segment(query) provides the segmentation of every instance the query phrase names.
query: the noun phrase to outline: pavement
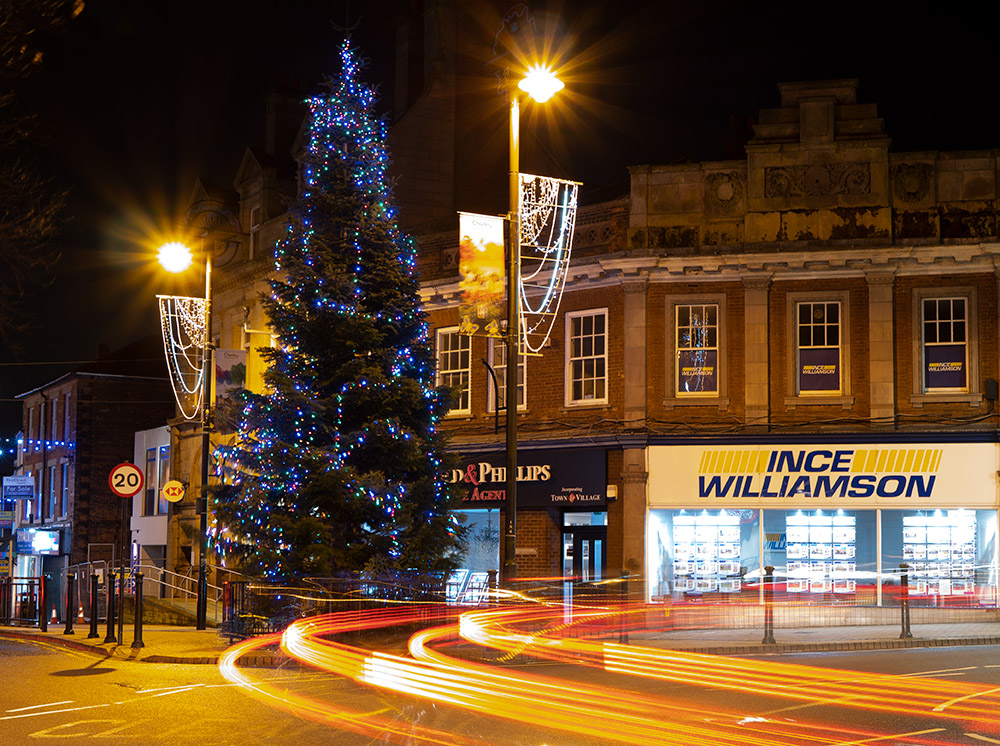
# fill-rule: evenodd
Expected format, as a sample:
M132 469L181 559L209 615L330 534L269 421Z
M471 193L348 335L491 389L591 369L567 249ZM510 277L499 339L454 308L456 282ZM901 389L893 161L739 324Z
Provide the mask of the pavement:
M609 640L650 647L725 655L744 655L801 652L852 651L968 645L1000 645L1000 621L911 625L911 638L901 638L901 625L825 626L774 629L775 643L763 644L763 629L698 629L659 631L632 631L627 639ZM229 640L216 629L198 630L194 628L162 625L144 625L142 635L143 647L133 648L134 632L132 625L125 625L122 642L104 642L107 627L100 625L97 638L88 639L89 624L75 624L73 635L64 634L64 625L50 625L47 633L31 627L0 627L0 637L23 639L85 652L103 657L138 662L216 665L220 656L229 646ZM277 667L290 661L276 649L264 649L238 659L241 667ZM473 646L460 644L452 651L464 658L475 657ZM397 639L388 644L388 651L400 653L405 649L404 641ZM517 655L516 664L528 661Z

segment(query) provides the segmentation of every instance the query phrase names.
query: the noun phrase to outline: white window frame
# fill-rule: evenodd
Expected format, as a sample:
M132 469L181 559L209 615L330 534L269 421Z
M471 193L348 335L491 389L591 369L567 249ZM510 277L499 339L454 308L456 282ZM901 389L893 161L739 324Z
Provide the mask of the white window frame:
M669 295L664 298L665 306L664 342L665 358L665 394L662 405L668 409L679 406L716 406L721 410L727 409L729 405L727 374L727 296L723 294L699 294L695 295ZM679 392L679 352L677 333L677 320L678 308L684 306L711 306L716 306L717 338L716 343L718 392L684 393Z
M56 472L56 465L50 465L48 476L48 493L46 497L48 505L47 517L50 522L57 518L57 507L58 493L55 482Z
M609 366L608 341L609 337L608 310L606 307L565 313L565 403L567 407L584 407L608 404L609 379L608 370ZM603 318L603 354L591 354L573 355L573 341L572 328L574 320L586 318ZM575 363L580 362L586 363L587 360L603 361L603 375L590 377L581 377L582 380L600 381L603 385L603 396L590 398L574 398L573 393L575 379L573 373Z
M979 366L978 290L973 286L952 286L948 287L927 287L915 288L912 292L912 322L913 332L912 383L911 404L917 408L928 402L968 403L972 407L981 405L982 399ZM941 300L946 299L964 299L966 308L966 337L965 341L967 372L965 389L926 389L924 381L924 329L923 306L925 300Z
M500 407L505 403L506 391L506 339L492 338L488 339L488 361L496 375ZM519 354L517 377L517 385L518 411L527 411L526 380L526 365L527 357L524 350L523 339L518 344ZM493 413L497 411L497 403L491 379L488 383L487 412Z
M58 395L54 395L50 400L51 412L51 434L50 438L53 442L59 440L58 435L58 427L59 423L58 412L58 403L59 399Z
M786 359L785 372L787 381L785 403L786 409L794 409L799 406L840 406L844 409L850 409L856 401L852 391L851 364L851 343L850 330L851 302L850 289L818 292L786 292ZM801 303L839 303L839 350L840 390L835 392L799 392L799 335L798 310Z
M460 392L456 406L449 411L448 416L465 415L471 414L471 393L472 387L471 364L471 336L459 333L459 327L455 326L436 329L436 378L438 386L447 385ZM444 367L445 355L461 357L462 352L466 352L466 365L462 367ZM443 349L442 342L445 338L457 341L459 346L453 348ZM459 379L457 387L455 381L456 375Z
M69 497L70 499L69 488L70 479L69 470L69 464L66 462L62 462L61 467L62 485L61 483L62 495L60 517L64 518L68 515Z
M69 443L71 430L70 413L71 393L67 392L64 396L64 406L63 421L64 425L63 440L64 442Z

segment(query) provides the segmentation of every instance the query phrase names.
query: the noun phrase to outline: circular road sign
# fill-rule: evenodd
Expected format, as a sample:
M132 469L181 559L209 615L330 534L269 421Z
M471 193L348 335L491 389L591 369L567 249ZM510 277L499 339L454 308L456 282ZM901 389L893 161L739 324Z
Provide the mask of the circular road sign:
M109 485L113 493L122 498L132 497L143 489L144 477L142 471L134 464L126 462L118 465L113 468L109 476Z
M169 502L179 502L184 496L184 492L185 492L183 483L177 480L170 480L165 484L161 490L162 496Z

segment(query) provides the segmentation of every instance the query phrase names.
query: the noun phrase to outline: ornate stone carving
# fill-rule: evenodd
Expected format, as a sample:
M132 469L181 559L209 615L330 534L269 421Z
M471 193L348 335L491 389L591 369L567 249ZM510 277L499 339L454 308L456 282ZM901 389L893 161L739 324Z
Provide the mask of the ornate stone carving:
M738 171L708 173L706 177L706 196L710 207L725 211L734 209L742 199L745 191L746 175Z
M919 202L927 198L930 192L931 181L934 171L932 164L922 163L899 163L892 166L890 170L890 177L892 181L895 197L902 202L911 203Z
M871 169L869 163L859 163L843 164L814 164L807 166L770 167L764 168L764 185L765 197L777 198L803 196L821 196L843 194L861 194L870 192L871 184Z

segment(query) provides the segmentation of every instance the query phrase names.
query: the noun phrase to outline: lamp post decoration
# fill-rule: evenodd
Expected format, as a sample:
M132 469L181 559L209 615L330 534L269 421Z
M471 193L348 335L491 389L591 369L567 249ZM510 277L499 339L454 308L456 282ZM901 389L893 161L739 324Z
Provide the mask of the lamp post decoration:
M178 406L185 419L194 420L201 413L201 449L200 466L201 492L195 507L199 517L198 552L199 571L196 606L196 628L203 631L207 625L207 556L209 463L211 446L210 385L212 371L211 336L211 284L212 264L211 257L206 251L205 256L205 298L196 298L173 296L158 296L161 315L161 327L170 377ZM193 264L193 254L187 246L177 241L162 245L158 253L158 261L169 272L182 272Z
M571 254L579 183L520 173L520 105L518 92L510 88L509 187L509 225L506 268L507 282L507 314L505 391L506 457L504 556L501 578L506 584L517 577L516 541L517 505L517 364L521 344L525 351L536 353L543 347L552 329L565 282ZM547 101L565 85L546 67L537 65L530 68L517 86L539 103ZM527 277L521 274L525 263L528 267Z

